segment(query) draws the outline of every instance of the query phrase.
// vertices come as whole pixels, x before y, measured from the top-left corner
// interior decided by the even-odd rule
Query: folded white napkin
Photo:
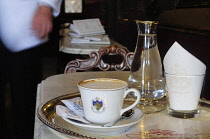
[[[177,42],[175,42],[168,51],[165,56],[163,62],[164,67],[165,71],[166,72],[171,74],[184,75],[200,75],[205,74],[206,70],[206,65],[190,53],[186,50]]]
[[[101,41],[103,36],[104,35],[97,35],[93,36],[88,36],[84,37],[84,39],[94,41]]]
[[[70,35],[69,38],[71,43],[75,43],[88,44],[109,44],[111,43],[109,38],[108,35],[99,35],[95,36],[81,37],[73,37],[72,34],[68,34]]]
[[[163,62],[165,70],[166,74],[166,78],[167,88],[169,98],[170,106],[173,110],[193,110],[197,109],[198,104],[203,84],[204,76],[206,71],[206,67],[205,64],[198,59],[187,51],[179,44],[175,42],[168,51],[165,56]],[[171,74],[178,75],[176,76],[171,75]],[[191,75],[189,76],[186,75]],[[196,75],[201,75],[199,76]]]
[[[105,31],[99,19],[100,18],[97,18],[93,19],[89,19],[77,20],[73,20],[73,24],[70,24],[70,28],[69,26],[70,30],[71,30],[78,34],[82,36],[87,36],[100,35],[105,34]]]
[[[103,37],[103,35],[90,36],[82,37],[84,36],[79,36],[78,34],[71,32],[69,34],[71,38],[72,41],[80,41],[84,42],[95,41],[101,41]]]

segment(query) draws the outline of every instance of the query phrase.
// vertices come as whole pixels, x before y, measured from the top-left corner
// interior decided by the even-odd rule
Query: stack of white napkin
[[[69,33],[71,41],[71,43],[79,43],[102,44],[110,44],[110,41],[108,35],[105,35],[105,31],[102,25],[101,24],[100,20],[98,18],[96,19],[91,19],[77,20],[73,20],[73,24],[70,24],[70,27],[69,27],[72,32]]]

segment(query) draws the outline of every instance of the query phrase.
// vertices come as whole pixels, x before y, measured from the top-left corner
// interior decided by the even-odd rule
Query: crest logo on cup
[[[96,97],[96,98],[92,100],[92,104],[91,109],[92,107],[93,112],[100,113],[104,112],[105,108],[103,101],[104,100],[99,99],[101,98]]]
[[[91,79],[82,81],[78,83],[78,87],[81,95],[84,111],[85,118],[91,122],[95,124],[99,124],[102,125],[118,120],[124,112],[135,107],[139,102],[141,97],[139,92],[138,90],[133,88],[129,89],[128,89],[127,85],[128,86],[127,82],[121,80],[108,78],[97,78],[95,79]],[[134,93],[136,97],[136,101],[125,108],[123,108],[124,99],[130,92]]]

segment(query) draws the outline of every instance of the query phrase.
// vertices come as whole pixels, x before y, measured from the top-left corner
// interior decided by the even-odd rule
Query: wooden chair
[[[84,59],[78,59],[71,61],[66,65],[64,73],[74,73],[78,71],[83,71],[98,68],[98,69],[103,71],[114,70],[123,70],[130,69],[133,56],[133,52],[128,52],[127,48],[119,47],[116,45],[111,45],[108,47],[104,47],[99,49],[99,51],[94,51],[90,52],[89,57],[90,58]],[[114,58],[114,56],[118,56],[118,58]],[[120,63],[119,58],[120,56],[121,61]],[[113,61],[118,61],[115,63],[113,63]],[[108,61],[112,63],[110,63],[106,62]]]

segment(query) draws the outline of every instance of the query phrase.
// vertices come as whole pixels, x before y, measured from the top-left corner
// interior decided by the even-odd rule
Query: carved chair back
[[[84,59],[79,59],[73,60],[68,63],[65,68],[64,73],[74,73],[78,71],[84,71],[97,68],[100,70],[104,71],[113,70],[123,70],[130,69],[132,60],[133,58],[133,52],[129,52],[126,48],[122,47],[118,47],[117,45],[111,45],[108,47],[103,47],[98,50],[100,51],[94,51],[90,52],[89,57],[90,58]],[[120,63],[119,61],[116,63],[109,63],[103,58],[107,58],[112,56],[115,55],[116,55],[120,56],[122,61]],[[111,61],[113,60],[114,62],[113,56],[111,59]]]

